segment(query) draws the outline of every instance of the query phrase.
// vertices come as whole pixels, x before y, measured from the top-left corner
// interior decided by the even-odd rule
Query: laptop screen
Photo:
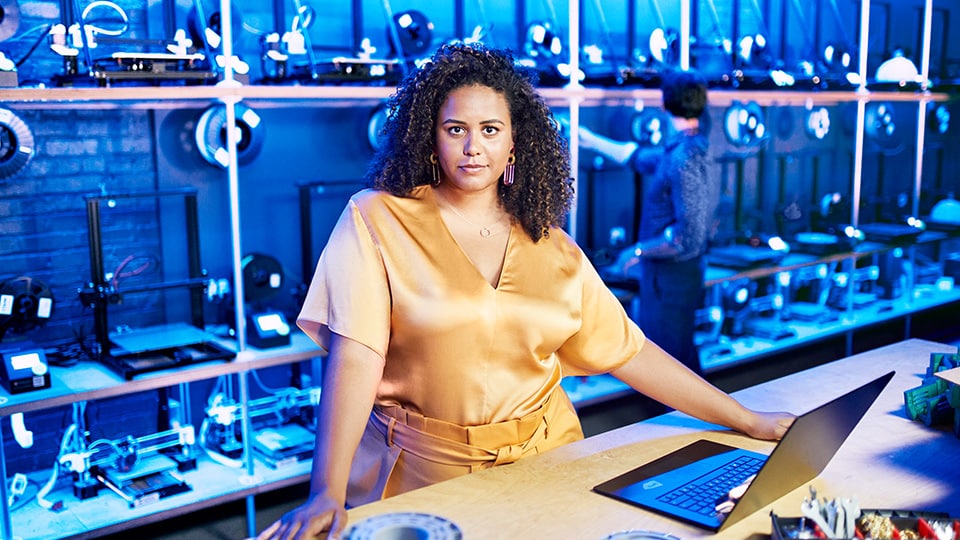
[[[647,464],[593,487],[596,492],[715,531],[725,528],[769,504],[820,474],[894,375],[892,371],[798,417],[768,457],[711,441],[698,441]],[[675,490],[690,490],[701,484],[715,484],[714,479],[730,459],[759,458],[763,463],[756,475],[728,514],[719,514],[709,505],[717,498],[714,493],[705,505],[702,512],[695,512],[688,498],[680,498],[682,505],[673,505]]]

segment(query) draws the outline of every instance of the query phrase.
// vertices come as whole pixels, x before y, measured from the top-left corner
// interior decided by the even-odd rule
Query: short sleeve
[[[631,168],[637,173],[643,175],[649,175],[654,173],[657,167],[664,156],[662,148],[656,147],[650,148],[641,146],[636,149],[632,155],[629,161]]]
[[[636,323],[629,318],[620,302],[603,281],[587,257],[581,253],[582,296],[580,329],[564,343],[558,352],[559,358],[563,366],[565,376],[576,375],[591,375],[610,372],[622,366],[639,352],[645,342],[645,337]]]
[[[389,339],[390,317],[390,297],[385,270],[376,239],[367,226],[355,201],[351,200],[343,211],[320,257],[297,322],[299,327],[323,348],[329,350],[331,332],[347,337],[364,345],[385,357]]]

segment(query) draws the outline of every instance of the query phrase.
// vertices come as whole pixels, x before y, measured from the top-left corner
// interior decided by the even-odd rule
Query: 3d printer
[[[851,272],[835,272],[832,277],[832,283],[827,301],[827,305],[842,312],[850,307],[857,309],[865,307],[874,303],[879,299],[876,290],[876,282],[880,274],[879,266],[870,265],[855,269]]]
[[[139,39],[124,37],[130,28],[127,12],[114,2],[90,2],[82,11],[75,1],[72,10],[63,11],[67,17],[73,14],[74,21],[66,20],[49,28],[48,37],[50,50],[63,59],[63,70],[53,78],[56,85],[63,86],[94,84],[105,86],[116,83],[160,84],[164,82],[195,83],[215,82],[218,77],[210,52],[194,45],[201,42],[189,39],[183,29],[176,30],[172,39]],[[234,62],[238,73],[242,71],[242,62]],[[102,54],[102,49],[112,49]]]
[[[836,318],[835,313],[826,305],[830,294],[833,276],[837,262],[830,262],[801,267],[791,271],[789,285],[785,290],[785,304],[783,312],[785,319],[809,322],[825,322]]]
[[[721,307],[714,305],[698,309],[695,313],[695,325],[694,342],[697,347],[701,360],[706,360],[733,353],[728,338],[722,334],[724,312]]]
[[[187,425],[140,437],[127,436],[116,440],[97,440],[75,452],[65,453],[59,456],[59,465],[64,467],[74,475],[74,495],[81,500],[97,496],[101,488],[107,488],[125,500],[131,508],[142,506],[192,489],[179,473],[196,468],[196,460],[192,455],[192,447],[195,442],[194,426]]]
[[[749,301],[749,310],[750,316],[746,318],[744,325],[745,331],[752,336],[775,341],[796,336],[796,331],[784,323],[783,313],[785,305],[785,292],[790,286],[790,274],[786,272],[779,272],[774,275],[764,294],[756,296]]]
[[[311,427],[314,422],[314,410],[319,401],[320,387],[310,387],[302,389],[290,388],[262,398],[250,400],[247,408],[253,431],[252,447],[257,458],[272,468],[279,468],[312,458],[315,441],[315,435]],[[211,397],[201,429],[201,445],[211,458],[225,465],[237,467],[242,466],[243,447],[240,422],[241,404],[221,393],[217,393]]]
[[[216,337],[205,331],[203,304],[209,282],[200,260],[199,231],[196,189],[183,189],[157,192],[105,194],[86,197],[91,279],[79,292],[81,302],[93,310],[95,335],[100,349],[99,359],[127,379],[143,373],[208,361],[233,359],[235,353],[217,342]],[[188,277],[184,279],[152,283],[137,287],[120,288],[118,280],[124,267],[122,262],[109,277],[105,269],[101,225],[101,206],[117,207],[128,201],[145,198],[162,199],[168,198],[183,198],[186,227],[186,240]],[[139,292],[166,290],[186,287],[188,291],[191,323],[176,323],[110,332],[107,313],[108,306],[121,303],[124,295]]]

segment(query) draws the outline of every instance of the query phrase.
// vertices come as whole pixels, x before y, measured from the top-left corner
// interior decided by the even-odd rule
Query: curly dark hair
[[[511,52],[478,44],[443,44],[428,61],[405,77],[387,103],[389,114],[382,131],[383,143],[371,162],[365,178],[370,186],[406,198],[415,187],[431,183],[432,177],[430,158],[435,149],[435,125],[439,111],[452,91],[467,86],[479,85],[491,88],[505,97],[510,111],[515,152],[515,181],[511,186],[497,185],[501,206],[517,220],[535,242],[548,235],[550,226],[563,227],[572,203],[573,192],[567,143],[558,129],[552,112],[536,91],[534,73],[516,63]]]
[[[663,104],[665,109],[674,116],[688,119],[701,117],[707,107],[708,101],[707,83],[704,77],[696,72],[688,71],[671,71],[664,74],[661,86]]]

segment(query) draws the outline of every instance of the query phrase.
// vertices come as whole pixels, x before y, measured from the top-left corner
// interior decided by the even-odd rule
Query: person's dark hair
[[[664,74],[661,85],[663,103],[664,107],[671,115],[684,118],[700,118],[707,106],[707,82],[701,75],[691,71],[673,71]]]
[[[534,242],[547,235],[550,226],[562,227],[572,204],[573,192],[567,143],[558,129],[552,113],[535,89],[535,74],[515,62],[511,52],[478,44],[443,44],[426,63],[406,76],[389,99],[387,107],[390,112],[381,133],[383,143],[371,162],[365,179],[372,187],[403,197],[409,196],[414,187],[431,183],[432,177],[430,158],[435,149],[435,121],[450,92],[462,87],[478,85],[488,87],[502,94],[509,105],[515,154],[515,182],[510,186],[498,185],[500,204],[519,222]]]

